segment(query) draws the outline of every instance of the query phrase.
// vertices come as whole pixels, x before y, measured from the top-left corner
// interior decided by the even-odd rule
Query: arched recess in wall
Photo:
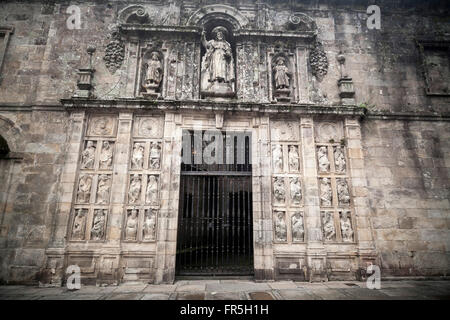
[[[5,117],[0,115],[0,135],[7,145],[9,150],[9,155],[16,155],[24,151],[24,141],[21,129],[17,127],[13,121]]]

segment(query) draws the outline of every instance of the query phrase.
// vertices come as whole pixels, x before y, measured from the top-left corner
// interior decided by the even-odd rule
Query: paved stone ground
[[[382,281],[380,290],[369,290],[364,282],[336,282],[312,283],[285,281],[279,282],[267,282],[263,283],[243,280],[206,280],[186,281],[182,280],[170,285],[125,284],[118,286],[99,287],[91,286],[83,286],[79,291],[70,291],[65,288],[44,288],[25,286],[0,286],[0,300],[22,299],[29,300],[362,300],[394,300],[398,299],[429,300],[450,300],[450,281]]]

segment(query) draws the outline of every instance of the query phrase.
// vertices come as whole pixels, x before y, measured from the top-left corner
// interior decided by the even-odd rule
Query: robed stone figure
[[[228,96],[234,94],[234,82],[235,78],[234,63],[232,48],[229,42],[226,41],[226,36],[228,32],[226,28],[219,26],[212,30],[213,39],[208,41],[206,39],[206,32],[203,30],[202,37],[202,43],[206,50],[205,54],[202,61],[201,82],[202,93],[206,95],[217,96]]]

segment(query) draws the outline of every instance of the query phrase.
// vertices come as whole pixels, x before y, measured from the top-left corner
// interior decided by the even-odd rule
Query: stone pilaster
[[[310,271],[309,275],[310,281],[320,280],[325,266],[326,252],[323,244],[321,222],[319,196],[319,189],[317,177],[317,168],[315,152],[314,129],[313,118],[302,118],[300,122],[302,144],[304,181],[306,193],[305,194],[305,208],[306,222],[305,226],[307,237],[307,259],[308,267]]]
[[[352,184],[351,193],[353,196],[356,221],[356,228],[358,247],[358,252],[360,259],[360,267],[365,269],[367,264],[374,263],[376,254],[370,218],[370,214],[368,194],[361,138],[361,133],[360,122],[355,119],[345,119],[345,137],[347,145],[349,166]]]

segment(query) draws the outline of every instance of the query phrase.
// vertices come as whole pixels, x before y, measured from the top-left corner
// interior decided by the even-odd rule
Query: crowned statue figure
[[[157,92],[159,88],[162,81],[163,75],[163,69],[159,53],[155,51],[151,53],[149,61],[145,63],[144,68],[145,66],[145,73],[144,80],[142,86],[146,91],[144,96],[158,96]]]
[[[213,36],[212,40],[206,40],[206,32],[202,31],[202,43],[206,50],[205,54],[202,61],[201,80],[202,95],[222,97],[228,97],[234,95],[235,81],[234,61],[232,48],[229,42],[227,42],[226,37],[228,35],[228,31],[225,27],[219,26],[214,28],[211,32]]]

